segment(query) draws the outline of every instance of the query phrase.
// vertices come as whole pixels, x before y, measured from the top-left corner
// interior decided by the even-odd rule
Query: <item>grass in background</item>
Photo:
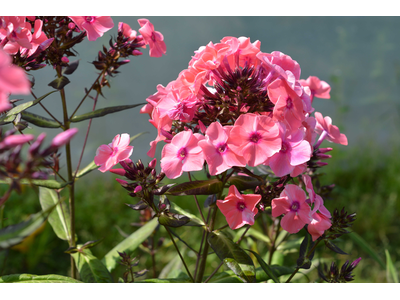
[[[331,199],[325,199],[325,204],[330,211],[344,207],[348,213],[357,212],[357,219],[354,224],[353,231],[359,234],[385,264],[385,248],[389,251],[395,270],[399,270],[400,265],[400,203],[398,199],[400,192],[400,161],[395,157],[400,147],[393,147],[392,151],[384,154],[374,144],[357,148],[366,150],[350,150],[337,146],[332,152],[333,158],[328,161],[329,165],[324,168],[325,175],[321,179],[322,184],[335,183],[336,187],[331,194]],[[106,180],[100,175],[94,173],[83,179],[77,186],[76,215],[77,233],[80,243],[103,238],[102,242],[92,249],[93,254],[101,258],[124,238],[120,231],[130,234],[138,228],[130,224],[139,221],[140,213],[127,207],[124,203],[137,203],[136,199],[129,197],[124,189],[114,180]],[[2,275],[20,273],[69,275],[69,257],[64,252],[68,247],[67,242],[59,240],[54,234],[50,225],[46,224],[41,232],[29,244],[17,250],[9,249],[7,257],[4,252],[0,252],[0,269]],[[362,260],[355,271],[355,282],[388,282],[386,270],[364,249],[347,235],[343,235],[338,246],[350,255],[336,255],[324,246],[320,250],[329,261],[336,260],[341,265],[347,260],[352,261],[361,256]],[[18,223],[29,215],[40,210],[37,193],[31,189],[25,189],[21,195],[14,195],[6,204],[5,213],[6,225]],[[157,273],[178,255],[163,228],[155,235],[155,243],[161,236],[166,237],[161,250],[156,256]],[[201,229],[193,227],[181,227],[174,230],[192,246],[198,247],[201,236]],[[133,253],[141,257],[138,269],[149,268],[149,277],[152,277],[151,258],[142,246]],[[197,214],[197,210],[192,197],[171,197],[170,201],[175,201],[180,207]],[[215,255],[210,255],[211,262],[205,274],[210,274],[220,262]],[[298,281],[314,280],[318,277],[315,270],[306,276]],[[120,266],[113,272],[114,280],[118,279],[125,270]],[[189,256],[189,269],[194,270],[195,257],[190,255],[191,251],[185,251]],[[296,260],[298,253],[293,253],[285,260],[285,264]],[[178,241],[179,248],[183,251],[187,247]],[[199,201],[203,204],[205,196],[200,196]],[[278,261],[284,258],[278,256],[273,258]],[[2,192],[5,187],[0,187]]]

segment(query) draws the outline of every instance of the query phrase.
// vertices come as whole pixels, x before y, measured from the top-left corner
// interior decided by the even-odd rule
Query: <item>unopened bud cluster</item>
[[[347,282],[352,281],[354,280],[354,276],[352,273],[355,268],[361,260],[361,257],[355,260],[350,264],[348,260],[344,263],[340,269],[339,271],[339,269],[335,262],[332,262],[331,267],[330,265],[329,271],[326,264],[320,265],[319,264],[318,271],[320,278],[327,282],[332,283],[343,283]]]
[[[351,214],[347,214],[347,212],[343,208],[339,213],[339,209],[335,209],[332,215],[332,225],[325,233],[326,237],[330,239],[335,239],[339,237],[344,234],[351,232],[346,229],[350,227],[351,227],[353,223],[356,219],[356,213]]]

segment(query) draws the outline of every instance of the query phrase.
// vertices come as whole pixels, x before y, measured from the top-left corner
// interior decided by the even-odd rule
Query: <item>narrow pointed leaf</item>
[[[113,113],[129,109],[146,104],[147,103],[139,103],[141,104],[128,105],[109,107],[103,108],[84,114],[77,116],[75,116],[69,121],[74,122],[80,122],[86,120],[100,117]]]
[[[314,245],[314,243],[311,236],[307,231],[306,234],[300,246],[299,254],[299,258],[297,260],[297,267],[305,269],[310,269],[312,263],[312,259],[314,255],[315,251],[312,252],[308,258],[307,255]]]
[[[255,282],[256,276],[256,272],[253,261],[247,253],[237,244],[232,241],[227,235],[222,232],[211,232],[208,237],[208,241],[211,247],[217,255],[242,281],[247,282]]]
[[[45,210],[52,206],[56,205],[55,209],[49,214],[48,220],[58,238],[69,241],[71,238],[70,219],[70,215],[68,207],[64,201],[59,201],[58,195],[55,190],[41,187],[39,189],[39,198],[42,209]]]
[[[101,261],[94,256],[89,249],[81,249],[82,253],[80,252],[74,253],[70,255],[75,259],[75,263],[79,272],[80,276],[85,283],[112,283],[113,279],[110,273]]]
[[[183,277],[185,278],[175,278],[161,279],[157,278],[147,279],[139,281],[136,282],[139,283],[192,283],[193,281],[189,278]]]
[[[47,118],[36,114],[24,111],[24,112],[21,113],[21,118],[26,121],[39,127],[46,128],[59,128],[60,126],[60,124],[52,119]]]
[[[180,227],[186,224],[190,221],[190,218],[187,217],[183,215],[175,214],[171,214],[161,213],[159,217],[158,218],[159,223],[162,225],[170,227]]]
[[[59,182],[55,180],[34,180],[22,179],[18,182],[21,184],[26,185],[33,185],[50,188],[51,189],[60,189],[68,185],[68,182]],[[0,179],[0,184],[6,184],[10,185],[12,182],[8,177],[7,179],[1,180]]]
[[[129,204],[125,203],[127,206],[134,210],[143,210],[147,208],[148,206],[144,201],[140,200],[137,204],[133,205],[134,204]]]
[[[232,176],[229,180],[230,185],[235,185],[238,190],[240,191],[248,189],[253,189],[261,184],[261,182],[254,178],[249,176]]]
[[[257,259],[261,267],[264,271],[275,283],[279,283],[279,279],[276,276],[273,269],[263,260],[259,254],[251,250],[248,250],[246,251],[250,251]]]
[[[81,170],[79,170],[76,176],[76,178],[79,178],[83,176],[100,167],[95,164],[93,160],[92,162],[87,165],[86,167]],[[140,133],[135,135],[130,138],[130,143],[138,137],[148,132],[142,132]]]
[[[399,283],[399,280],[397,272],[395,267],[390,256],[389,250],[385,249],[386,261],[386,267],[387,281],[393,283]]]
[[[381,258],[379,256],[368,244],[361,236],[354,232],[352,232],[348,234],[352,239],[360,248],[371,256],[375,261],[379,263],[379,264],[383,269],[386,268],[385,264]]]
[[[146,224],[139,229],[134,232],[115,247],[105,255],[102,261],[110,272],[114,269],[118,262],[120,258],[118,252],[124,252],[131,253],[143,242],[151,235],[158,225],[158,219],[154,218]]]
[[[27,220],[23,222],[0,229],[0,250],[9,248],[22,242],[25,238],[29,236],[37,230],[46,220],[48,216],[54,208],[56,206],[51,206],[47,210],[39,212],[32,216]]]
[[[339,247],[329,240],[325,240],[325,245],[331,250],[339,254],[347,255],[348,254],[339,248]]]
[[[32,101],[27,102],[14,107],[10,110],[3,116],[0,119],[0,124],[2,124],[4,122],[12,122],[17,114],[22,112],[30,107],[35,105],[51,94],[57,91],[52,91]],[[14,118],[10,118],[13,116],[14,116]]]
[[[64,68],[63,68],[62,73],[64,76],[64,74],[68,75],[73,74],[78,67],[79,65],[79,60],[75,60],[77,61],[70,62],[68,66]]]
[[[172,202],[170,211],[173,212],[174,212],[187,216],[189,219],[190,217],[190,222],[186,223],[185,226],[203,226],[205,225],[203,221],[201,219],[194,215],[186,211],[177,205],[176,203]]]
[[[42,275],[20,274],[14,274],[12,275],[7,275],[0,277],[0,283],[83,283],[70,277],[69,277],[58,275],[49,274],[51,275]]]
[[[57,78],[48,84],[48,86],[50,86],[57,90],[59,90],[63,89],[66,85],[70,83],[69,79],[67,77],[63,76],[62,76],[58,78]]]
[[[212,180],[197,181],[187,182],[173,186],[165,194],[176,195],[207,195],[216,194],[220,192],[223,188],[222,182],[217,179],[210,179]]]

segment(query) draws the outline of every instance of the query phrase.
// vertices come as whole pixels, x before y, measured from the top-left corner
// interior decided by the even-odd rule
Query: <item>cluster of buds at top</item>
[[[332,222],[332,226],[325,232],[326,238],[334,240],[344,234],[351,232],[346,229],[350,227],[351,227],[353,223],[356,219],[356,213],[351,214],[347,214],[343,207],[340,213],[338,209],[335,209],[332,215],[331,222]]]
[[[153,194],[161,194],[157,192],[158,188],[158,183],[165,177],[164,173],[157,174],[155,167],[156,167],[156,159],[153,159],[146,168],[139,159],[135,164],[131,159],[127,159],[119,162],[123,169],[114,169],[110,170],[111,172],[125,177],[129,180],[133,181],[131,184],[126,181],[118,178],[116,180],[120,183],[122,187],[129,191],[129,195],[132,197],[138,197],[142,199],[146,204],[152,206]],[[145,207],[141,208],[144,209]]]
[[[339,269],[335,262],[332,262],[331,266],[329,270],[326,264],[319,265],[318,268],[318,273],[321,279],[322,279],[327,282],[332,283],[345,283],[354,280],[354,276],[352,272],[361,260],[361,257],[355,260],[350,264],[348,260],[343,264],[340,270]]]
[[[142,54],[138,48],[145,46],[145,44],[141,35],[133,37],[127,37],[124,35],[122,25],[120,24],[118,32],[117,38],[111,38],[109,42],[110,47],[107,51],[107,47],[103,46],[103,51],[99,51],[97,60],[93,61],[95,68],[101,71],[104,71],[105,75],[112,76],[120,72],[116,70],[122,65],[126,64],[130,61],[124,58],[131,56],[137,56]],[[121,57],[124,60],[120,60]]]
[[[133,272],[133,267],[136,267],[139,263],[139,262],[136,257],[132,258],[131,259],[130,255],[124,252],[123,253],[119,252],[118,253],[121,258],[120,264],[126,267],[126,270],[123,275],[123,282],[126,283],[130,283],[134,282],[134,278],[136,278],[142,276],[146,274],[148,270],[146,269],[137,272]]]
[[[65,131],[56,136],[50,145],[43,149],[40,149],[46,136],[45,133],[40,134],[34,142],[30,143],[34,140],[34,136],[30,134],[22,135],[16,135],[16,128],[7,131],[4,135],[0,135],[0,179],[10,181],[10,189],[0,200],[0,206],[6,201],[13,189],[20,191],[20,179],[47,179],[49,175],[49,167],[58,172],[58,157],[56,153],[59,148],[67,143],[77,132],[76,128]],[[21,155],[22,147],[29,142],[30,144],[27,157],[24,161]]]

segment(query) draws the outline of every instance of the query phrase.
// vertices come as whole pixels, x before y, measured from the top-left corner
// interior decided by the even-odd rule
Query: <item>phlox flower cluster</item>
[[[337,127],[326,121],[316,112],[314,117],[312,104],[314,97],[329,98],[330,85],[314,76],[304,80],[300,80],[301,66],[289,56],[281,52],[264,53],[260,51],[260,41],[250,42],[249,38],[224,37],[218,44],[211,43],[198,49],[189,64],[188,69],[182,71],[177,78],[166,86],[159,85],[155,94],[147,98],[147,103],[140,112],[149,114],[151,124],[157,128],[158,133],[156,139],[150,143],[149,156],[154,157],[157,143],[163,141],[167,143],[162,152],[161,166],[167,177],[174,179],[181,176],[182,172],[176,170],[191,171],[199,170],[199,163],[202,159],[206,161],[210,175],[217,175],[233,167],[268,165],[278,178],[287,174],[293,177],[303,174],[313,154],[315,140],[318,132],[329,141],[347,144],[347,140],[335,138],[340,133]],[[185,156],[189,151],[186,137],[202,134],[202,137],[197,136],[199,149],[191,141],[190,146],[197,149],[195,155]],[[191,163],[191,158],[197,161]]]

